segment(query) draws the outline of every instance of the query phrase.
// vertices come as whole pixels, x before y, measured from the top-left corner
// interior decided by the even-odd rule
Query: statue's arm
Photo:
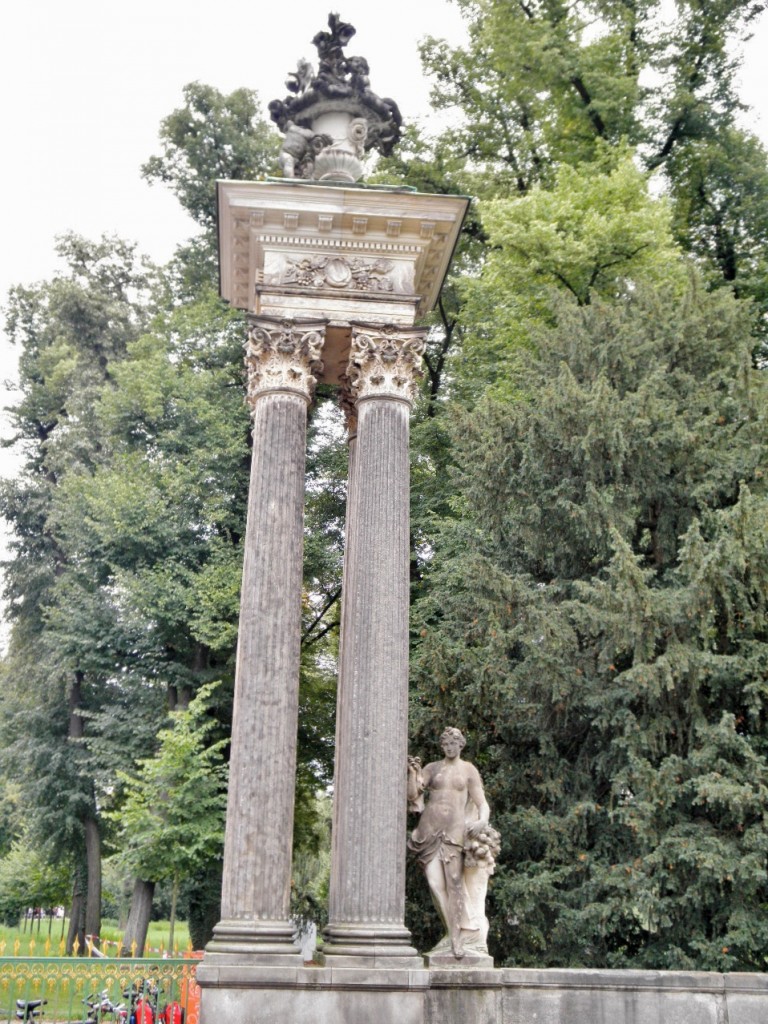
[[[420,758],[408,756],[408,763],[407,788],[408,810],[421,813],[425,808],[423,793],[428,788],[427,769],[422,768]]]
[[[479,833],[489,823],[490,813],[490,808],[485,797],[482,781],[475,766],[469,765],[470,770],[467,777],[468,795],[477,809],[478,819],[467,823],[467,830],[471,836]]]

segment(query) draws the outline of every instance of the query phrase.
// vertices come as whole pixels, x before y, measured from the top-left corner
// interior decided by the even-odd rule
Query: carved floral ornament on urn
[[[247,985],[257,988],[265,970],[302,965],[289,918],[289,902],[301,623],[302,521],[307,409],[317,380],[337,387],[350,430],[350,460],[339,669],[330,914],[324,952],[333,968],[360,967],[413,971],[423,967],[404,924],[408,654],[409,413],[417,388],[426,329],[416,324],[436,303],[470,201],[465,197],[421,194],[410,188],[360,185],[363,155],[371,149],[387,154],[400,136],[398,105],[371,92],[366,60],[343,53],[355,29],[331,13],[327,29],[314,36],[320,67],[302,61],[288,79],[288,97],[269,106],[285,137],[280,155],[283,179],[217,182],[221,296],[248,314],[248,397],[253,419],[253,463],[246,530],[224,862],[222,916],[199,969],[204,1015],[226,1006],[214,993]],[[249,1019],[262,1020],[249,1003]]]

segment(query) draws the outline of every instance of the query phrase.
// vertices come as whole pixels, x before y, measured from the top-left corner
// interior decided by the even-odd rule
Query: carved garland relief
[[[290,391],[298,393],[309,402],[313,397],[317,375],[322,371],[321,353],[325,338],[325,322],[305,324],[290,320],[272,320],[249,317],[248,335],[246,344],[245,363],[247,370],[247,395],[252,410],[259,395],[272,391]]]
[[[368,292],[392,294],[412,294],[414,287],[414,261],[395,260],[378,256],[369,257],[352,255],[315,253],[291,255],[283,253],[267,252],[265,260],[263,280],[266,285],[294,286],[329,292],[338,291]]]

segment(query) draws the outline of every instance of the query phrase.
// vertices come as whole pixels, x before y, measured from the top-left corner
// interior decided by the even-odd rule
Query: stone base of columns
[[[417,970],[371,970],[333,967],[303,968],[212,965],[207,961],[198,967],[197,980],[201,987],[201,1018],[206,1021],[245,1022],[249,1024],[364,1024],[424,1024],[425,996],[429,983],[429,973],[421,967]]]
[[[423,959],[410,943],[410,932],[402,925],[388,927],[379,923],[368,927],[358,924],[335,923],[326,927],[324,935],[323,959],[328,966],[356,968],[393,968],[409,970],[422,969],[424,965]]]
[[[292,967],[304,965],[301,950],[293,940],[294,928],[289,922],[259,920],[255,921],[237,919],[233,920],[223,920],[215,926],[213,938],[206,947],[204,964],[198,969],[205,970],[209,962],[214,965],[248,963],[259,963]]]

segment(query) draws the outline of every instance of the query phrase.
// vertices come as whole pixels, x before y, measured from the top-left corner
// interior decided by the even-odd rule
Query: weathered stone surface
[[[362,156],[372,148],[387,156],[400,136],[401,115],[393,99],[378,97],[370,88],[368,63],[364,58],[344,55],[344,49],[355,34],[355,28],[333,13],[328,16],[329,32],[319,31],[312,41],[318,51],[319,65],[317,75],[309,62],[302,59],[286,83],[290,94],[284,101],[274,100],[269,105],[271,116],[285,136],[280,155],[281,168],[286,178],[301,177],[323,180],[357,181],[363,174]]]
[[[437,952],[433,950],[424,956],[425,965],[429,968],[448,970],[462,970],[493,969],[494,965],[493,959],[490,955],[475,952],[471,950],[465,950],[461,958],[458,958],[449,950]]]
[[[292,843],[300,647],[306,411],[313,383],[311,374],[322,340],[322,328],[315,325],[311,332],[282,322],[252,321],[247,360],[253,421],[253,449],[240,616],[222,897],[222,917],[206,952],[206,960],[263,958],[301,964],[300,952],[292,941],[293,928],[288,919]]]
[[[727,1015],[722,1019],[729,1024],[764,1024],[768,1019],[768,974],[733,973],[724,975],[724,999]]]
[[[425,1000],[424,1024],[504,1024],[502,1015],[503,999],[503,977],[501,971],[489,970],[448,970],[430,969],[430,987]],[[529,1024],[540,1024],[533,1015]],[[581,1024],[593,1024],[590,1020]]]
[[[489,878],[495,870],[495,859],[500,850],[499,833],[489,825],[490,808],[485,798],[481,777],[475,766],[460,757],[466,741],[459,729],[447,727],[440,739],[445,758],[422,767],[420,758],[408,757],[408,809],[422,813],[419,822],[408,840],[408,847],[424,871],[434,903],[444,927],[444,935],[428,956],[428,965],[463,967],[465,956],[470,956],[476,966],[494,967],[487,948],[488,921],[485,914],[485,903]]]
[[[502,969],[492,970],[358,970],[339,968],[263,968],[228,966],[215,971],[209,966],[202,1004],[205,1021],[243,1020],[253,1024],[412,1024],[763,1024],[768,1018],[768,975],[690,972]]]
[[[752,1024],[752,1020],[731,1015],[726,995],[724,976],[716,973],[601,970],[555,970],[507,969],[503,972],[504,990],[502,1024],[528,1024],[533,1019],[539,1024],[580,1024],[585,1021],[596,1024],[730,1024]],[[768,1010],[768,1002],[764,1002],[762,1011]]]
[[[218,210],[222,297],[237,307],[259,315],[296,318],[323,318],[331,322],[326,333],[324,380],[337,384],[346,367],[350,341],[350,320],[409,326],[435,306],[468,205],[467,198],[447,195],[426,195],[400,189],[352,188],[287,180],[283,182],[218,181]]]
[[[355,958],[365,958],[368,966],[383,966],[389,957],[402,966],[421,964],[404,925],[404,851],[406,779],[403,767],[407,743],[409,499],[409,385],[416,368],[415,355],[400,359],[405,347],[424,344],[413,332],[400,338],[382,361],[382,345],[367,342],[355,348],[348,375],[356,401],[357,423],[352,484],[348,502],[344,600],[338,701],[333,836],[329,918],[324,949],[328,963],[353,963]],[[397,366],[398,383],[393,384],[390,366]]]
[[[430,980],[426,970],[359,970],[330,967],[292,970],[288,968],[228,967],[219,969],[215,979],[210,969],[201,1002],[203,1019],[210,1021],[242,1021],[248,1024],[383,1024],[423,1024],[425,993]]]

